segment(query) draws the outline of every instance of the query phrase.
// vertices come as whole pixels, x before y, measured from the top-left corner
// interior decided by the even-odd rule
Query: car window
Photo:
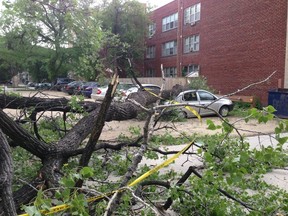
[[[189,93],[185,93],[183,97],[183,100],[186,101],[197,101],[197,96],[195,92],[187,92]]]
[[[156,86],[152,86],[146,85],[148,86],[142,86],[146,89],[151,90],[160,90],[160,87]]]
[[[127,90],[132,87],[136,87],[135,86],[134,84],[127,84],[121,83],[123,84],[118,84],[117,89],[126,90]]]
[[[198,94],[200,98],[201,101],[209,101],[217,99],[211,94],[207,92],[205,92],[199,91]]]

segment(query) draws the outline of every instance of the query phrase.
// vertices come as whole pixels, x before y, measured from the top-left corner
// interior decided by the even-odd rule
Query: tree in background
[[[18,38],[17,43],[22,40],[27,46],[25,50],[29,54],[25,53],[25,63],[29,62],[30,68],[34,61],[36,68],[39,63],[39,57],[41,57],[42,65],[45,65],[45,70],[47,71],[49,80],[53,80],[57,77],[66,76],[69,71],[74,70],[77,74],[77,65],[89,64],[92,62],[85,62],[84,56],[94,53],[98,53],[101,46],[102,32],[99,23],[94,18],[91,7],[91,1],[44,1],[38,0],[34,1],[24,0],[18,0],[13,3],[5,4],[6,8],[1,19],[2,34],[7,38]],[[23,49],[17,47],[16,52],[23,54]],[[44,47],[47,49],[43,57],[43,53],[39,47]],[[90,47],[93,51],[87,54],[86,47]],[[40,51],[40,53],[34,54]]]
[[[128,57],[135,62],[143,61],[143,55],[145,52],[145,39],[147,31],[148,17],[146,5],[134,0],[113,0],[109,2],[103,1],[101,8],[100,18],[102,21],[103,29],[107,30],[111,30],[113,34],[118,36],[118,43],[114,44],[114,47],[110,45],[106,48],[109,58],[108,60],[114,65],[114,67],[120,66],[122,68],[127,68],[127,60],[124,58]],[[127,76],[128,74],[123,73],[119,76]]]
[[[89,0],[83,1],[49,1],[37,0],[33,1],[27,0],[17,0],[12,3],[4,3],[5,9],[0,20],[0,24],[5,41],[5,49],[7,53],[12,52],[14,57],[18,56],[17,61],[21,67],[17,70],[28,70],[37,81],[39,77],[38,73],[42,73],[41,78],[48,75],[47,79],[52,81],[57,77],[65,77],[70,70],[83,80],[94,80],[108,67],[114,70],[117,67],[125,68],[127,63],[126,58],[128,57],[134,61],[142,61],[145,48],[144,40],[147,28],[147,16],[145,6],[137,1],[131,0],[124,1],[120,0],[114,0],[108,3],[104,1],[100,4]],[[9,63],[14,66],[16,65],[10,58]],[[124,73],[119,75],[127,76]],[[4,58],[8,58],[6,53]]]

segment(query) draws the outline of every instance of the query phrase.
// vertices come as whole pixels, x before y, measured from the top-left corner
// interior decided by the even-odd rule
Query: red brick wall
[[[178,1],[176,0],[154,11],[152,19],[156,21],[156,33],[152,38],[147,40],[147,45],[156,45],[156,58],[153,60],[145,60],[145,68],[154,68],[157,72],[157,76],[160,76],[160,65],[162,64],[166,67],[175,67],[177,63],[182,63],[182,65],[195,64],[200,64],[200,74],[208,78],[208,82],[211,86],[222,94],[230,93],[242,88],[250,84],[264,79],[270,75],[273,71],[277,70],[276,75],[264,84],[251,87],[240,94],[253,95],[258,96],[265,105],[267,102],[268,90],[277,88],[278,84],[278,79],[282,79],[282,85],[284,80],[286,33],[287,7],[287,0],[207,0],[203,1],[195,0],[181,0],[178,8]],[[187,25],[167,32],[162,33],[162,18],[180,10],[178,25],[183,25],[183,19],[181,14],[185,8],[201,1],[201,21],[194,26]],[[196,53],[183,54],[183,43],[178,43],[178,56],[168,57],[161,57],[161,43],[175,39],[180,35],[184,38],[189,35],[200,34],[200,50]]]

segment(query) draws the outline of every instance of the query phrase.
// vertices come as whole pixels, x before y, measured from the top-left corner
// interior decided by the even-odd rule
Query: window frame
[[[162,32],[164,32],[174,29],[178,27],[178,12],[177,12],[173,14],[165,17],[163,18],[162,19]]]
[[[201,15],[201,3],[198,3],[189,7],[184,10],[184,25],[189,24],[194,24],[199,21],[200,21]]]
[[[177,77],[177,67],[166,67],[164,68],[163,69],[165,78],[166,77]]]
[[[151,38],[156,32],[156,24],[154,21],[153,23],[148,25],[148,37]]]
[[[149,68],[151,69],[146,69],[145,73],[147,74],[145,74],[146,76],[147,77],[155,77],[155,73],[156,75],[155,71],[156,72],[154,68]]]
[[[146,59],[154,59],[156,55],[156,47],[157,46],[154,45],[146,47]]]
[[[191,73],[197,73],[197,71],[199,76],[200,69],[200,65],[198,64],[190,64],[187,66],[183,66],[182,73],[183,78],[185,75],[185,77]],[[186,71],[185,69],[186,67]]]
[[[162,44],[162,57],[165,57],[170,56],[177,55],[177,41],[175,40],[171,41],[169,41]]]
[[[184,53],[197,52],[200,50],[200,35],[198,34],[196,34],[185,38],[184,40],[183,47],[184,45],[183,50]]]

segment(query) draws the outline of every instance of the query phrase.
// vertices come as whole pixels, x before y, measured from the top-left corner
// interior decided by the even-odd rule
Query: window
[[[198,35],[194,35],[190,37],[184,39],[184,53],[194,52],[199,51],[199,44],[200,36]]]
[[[150,38],[155,34],[156,30],[156,23],[151,23],[153,24],[149,24],[148,29],[148,37]]]
[[[172,29],[177,28],[178,24],[178,13],[176,13],[172,15],[164,18],[162,20],[162,32],[168,31],[168,30]]]
[[[177,77],[177,68],[175,67],[168,67],[163,69],[164,71],[165,78],[166,77]]]
[[[186,101],[198,101],[196,92],[189,92],[185,94],[184,93],[183,100]]]
[[[177,53],[177,41],[169,41],[171,42],[167,42],[163,44],[162,45],[162,56],[167,56],[176,55]]]
[[[201,101],[211,101],[216,99],[214,96],[207,92],[199,91],[198,92],[199,96]]]
[[[155,53],[156,47],[154,46],[149,46],[148,48],[147,46],[146,53],[146,58],[149,59],[155,58]]]
[[[155,69],[147,69],[146,72],[146,77],[155,77]]]
[[[200,20],[200,16],[201,4],[199,3],[197,4],[185,9],[184,14],[184,24],[194,24],[198,21]]]
[[[199,65],[195,64],[190,64],[192,65],[185,66],[183,67],[182,74],[183,78],[184,76],[189,77],[198,77],[199,75]]]

